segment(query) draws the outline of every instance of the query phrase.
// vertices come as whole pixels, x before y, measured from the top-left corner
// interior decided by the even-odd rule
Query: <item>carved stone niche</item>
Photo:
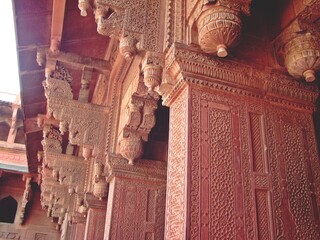
[[[245,11],[242,9],[248,9],[249,7],[250,1],[243,1],[221,0],[218,1],[204,1],[208,3],[202,7],[202,11],[199,16],[197,22],[198,34],[198,38],[199,44],[202,50],[207,53],[212,54],[216,54],[220,57],[226,57],[228,54],[228,49],[235,47],[239,43],[241,35],[242,27],[241,13],[249,14],[249,11]]]

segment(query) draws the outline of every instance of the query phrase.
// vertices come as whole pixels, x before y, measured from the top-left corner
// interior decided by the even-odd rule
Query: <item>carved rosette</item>
[[[121,55],[122,55],[126,58],[124,59],[129,59],[133,57],[137,50],[136,47],[137,41],[136,39],[129,36],[125,36],[127,37],[123,37],[120,39],[119,48]]]
[[[313,82],[316,78],[315,73],[320,67],[320,44],[319,39],[315,36],[309,33],[306,34],[298,35],[287,43],[284,48],[284,53],[285,65],[290,75],[296,78],[304,77],[307,82]]]
[[[148,89],[148,91],[154,91],[154,88],[160,85],[161,84],[162,74],[162,67],[154,64],[146,64],[143,68],[144,80],[143,78],[144,83]]]
[[[201,48],[204,52],[212,54],[216,54],[220,57],[225,57],[229,54],[227,49],[235,46],[239,43],[242,27],[241,16],[240,18],[241,12],[224,6],[217,6],[215,5],[203,11],[200,15],[197,23],[199,36],[199,44]]]
[[[141,137],[137,134],[131,134],[127,137],[124,137],[124,138],[120,140],[120,154],[125,158],[128,160],[129,164],[133,164],[133,161],[141,157],[143,153],[143,143]]]

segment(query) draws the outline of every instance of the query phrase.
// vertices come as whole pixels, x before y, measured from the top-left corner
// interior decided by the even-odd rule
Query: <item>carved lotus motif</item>
[[[128,136],[130,137],[123,138],[120,142],[120,151],[121,155],[129,161],[129,164],[133,164],[133,161],[141,157],[143,153],[143,143],[140,137],[134,137]]]
[[[239,43],[241,33],[242,25],[240,16],[240,12],[231,9],[223,6],[213,6],[207,10],[203,11],[200,16],[198,20],[198,24],[199,44],[202,50],[207,53],[211,53],[216,54],[220,57],[226,57],[228,54],[227,49],[233,47]]]
[[[286,44],[284,49],[285,51],[285,65],[290,75],[297,78],[301,78],[303,76],[307,82],[311,82],[315,80],[315,73],[320,67],[320,44],[319,40],[316,36],[309,34],[304,34],[298,36],[294,38]]]

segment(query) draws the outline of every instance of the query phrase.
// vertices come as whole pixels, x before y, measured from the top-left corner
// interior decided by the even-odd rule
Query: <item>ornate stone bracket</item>
[[[25,183],[25,188],[21,202],[21,208],[19,216],[19,224],[23,224],[25,217],[25,215],[26,207],[31,198],[32,192],[31,183],[32,177],[28,176],[26,176],[25,178],[24,176]]]
[[[123,129],[121,134],[119,143],[120,147],[120,152],[122,156],[129,160],[129,164],[133,164],[133,161],[141,157],[143,153],[143,141],[148,141],[148,135],[155,124],[155,117],[154,113],[157,108],[157,99],[152,98],[148,95],[146,96],[132,95],[131,101],[129,102],[128,109],[128,119]]]
[[[86,16],[89,9],[93,9],[97,26],[97,30],[101,35],[114,37],[120,40],[120,46],[119,44],[120,53],[127,59],[129,59],[137,52],[138,48],[147,51],[161,52],[163,43],[159,41],[161,35],[162,35],[160,27],[161,21],[161,1],[159,0],[146,3],[144,0],[133,1],[100,0],[94,0],[90,5],[90,1],[84,0],[79,0],[79,7],[82,16]]]

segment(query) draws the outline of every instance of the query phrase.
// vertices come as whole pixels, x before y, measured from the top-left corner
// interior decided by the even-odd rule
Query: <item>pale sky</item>
[[[20,94],[19,79],[17,61],[16,44],[14,23],[13,19],[12,0],[1,0],[0,17],[0,30],[1,34],[0,41],[0,50],[1,54],[0,59],[1,72],[0,87],[0,100],[12,101],[16,98],[12,95],[3,94],[2,92],[5,92],[13,94]]]

